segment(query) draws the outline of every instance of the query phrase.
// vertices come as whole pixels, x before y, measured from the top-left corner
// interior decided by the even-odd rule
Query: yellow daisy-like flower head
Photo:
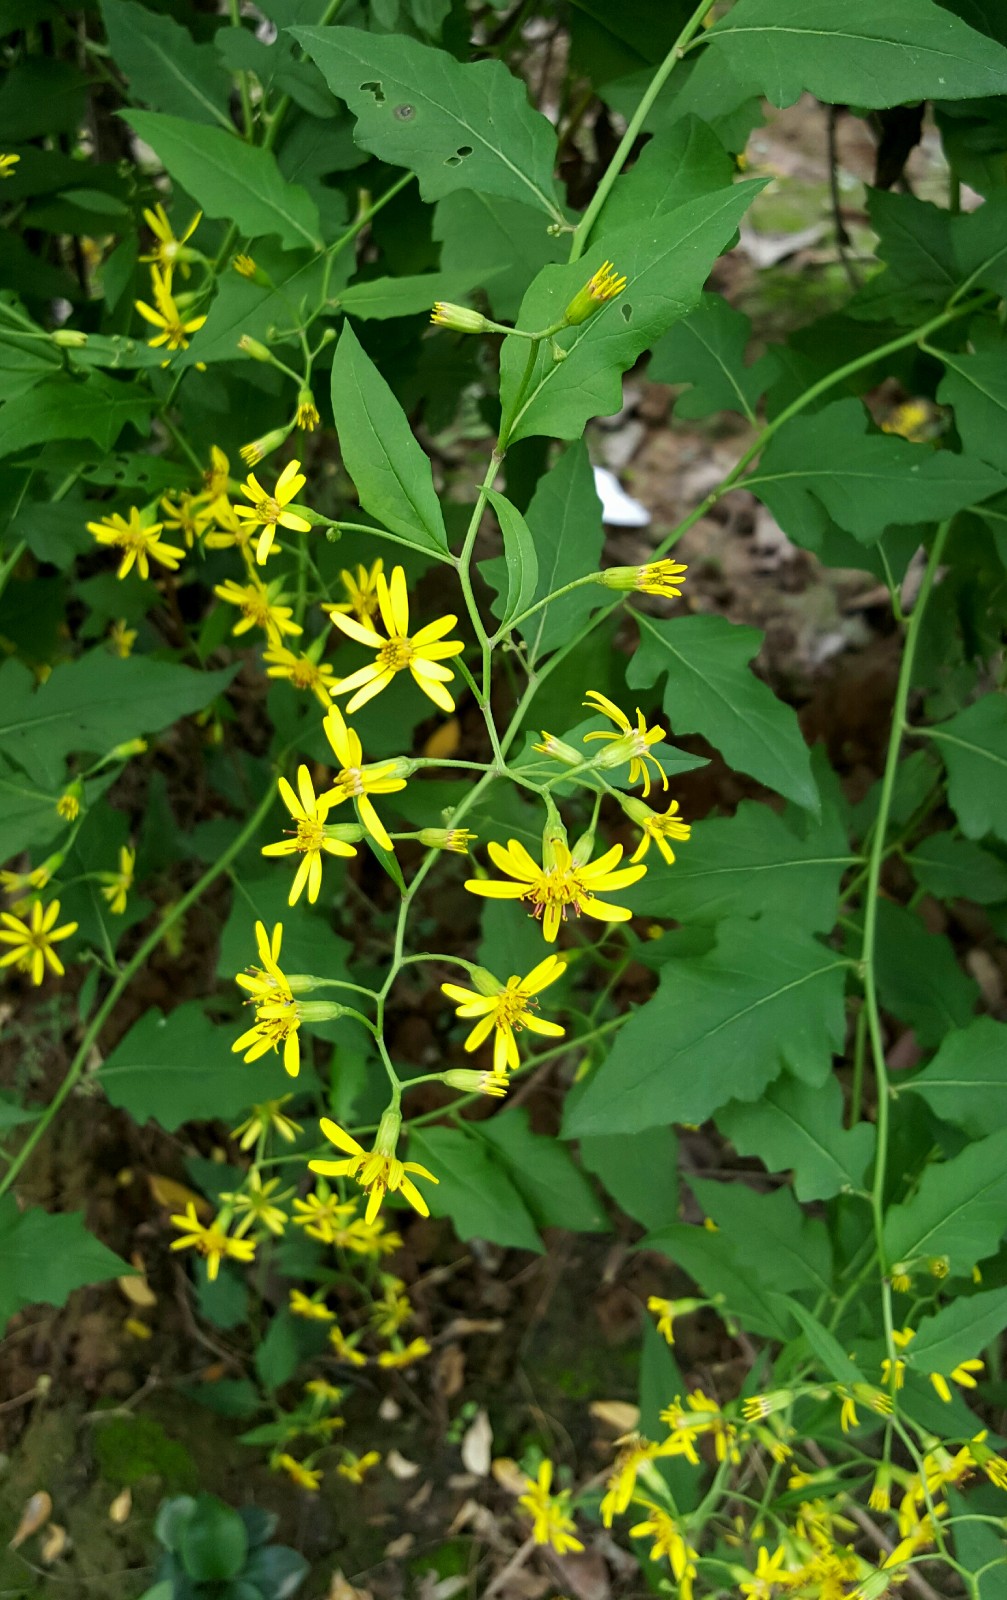
[[[206,505],[201,496],[183,493],[175,501],[169,494],[162,498],[161,505],[164,516],[163,527],[170,533],[181,533],[187,549],[191,549],[206,529],[213,516],[211,508]]]
[[[367,766],[362,763],[362,746],[358,734],[347,725],[338,707],[331,705],[322,726],[340,766],[335,783],[320,799],[330,806],[336,806],[350,799],[354,800],[363,826],[384,849],[391,851],[394,847],[369,798],[372,794],[383,795],[398,792],[405,788],[405,779],[396,775],[397,763],[391,762]]]
[[[357,1485],[361,1484],[367,1472],[380,1463],[381,1459],[380,1453],[376,1451],[370,1451],[359,1457],[351,1452],[345,1452],[343,1460],[337,1467],[337,1473],[349,1481]]]
[[[507,1069],[516,1070],[520,1064],[515,1032],[525,1028],[532,1032],[550,1037],[561,1037],[565,1031],[560,1025],[541,1020],[535,1013],[536,995],[560,978],[566,969],[566,962],[554,955],[549,955],[524,977],[511,976],[505,986],[491,978],[494,988],[491,993],[483,993],[452,983],[441,984],[442,992],[457,1005],[457,1016],[462,1019],[478,1018],[465,1044],[466,1052],[476,1051],[494,1029],[493,1075],[504,1077]]]
[[[289,1291],[289,1307],[292,1314],[311,1320],[330,1322],[335,1320],[335,1315],[322,1300],[307,1297],[301,1290],[294,1288]]]
[[[263,653],[263,659],[267,664],[267,677],[286,679],[295,690],[312,692],[324,708],[329,709],[332,694],[338,691],[333,667],[329,663],[316,661],[311,653],[302,652],[297,654],[278,642]]]
[[[230,465],[228,457],[218,445],[212,445],[210,451],[210,466],[203,472],[203,488],[200,496],[207,500],[213,508],[220,499],[226,500],[230,478]]]
[[[60,908],[60,900],[54,900],[44,909],[40,900],[35,900],[31,907],[31,920],[28,922],[10,912],[0,912],[0,942],[12,947],[0,956],[0,967],[14,965],[31,976],[33,983],[41,986],[47,965],[58,976],[63,976],[65,969],[53,946],[56,942],[68,938],[77,930],[78,924],[74,922],[57,927]]]
[[[311,433],[319,424],[321,418],[312,393],[309,389],[303,389],[299,392],[295,420],[296,427]]]
[[[322,1479],[322,1471],[310,1468],[304,1463],[284,1452],[276,1456],[273,1465],[284,1471],[296,1485],[310,1493],[317,1493]]]
[[[586,914],[602,921],[628,921],[632,915],[629,910],[598,899],[598,895],[622,889],[638,881],[646,872],[645,865],[630,866],[617,870],[623,851],[621,846],[615,845],[593,863],[576,860],[565,841],[557,836],[544,842],[542,866],[538,865],[521,842],[511,839],[505,849],[494,841],[487,846],[491,860],[512,882],[478,879],[466,880],[465,889],[488,898],[528,900],[534,915],[542,920],[544,936],[547,942],[555,942],[561,922],[571,907],[577,915]]]
[[[536,1479],[527,1478],[525,1492],[519,1498],[518,1503],[532,1518],[532,1536],[536,1544],[550,1547],[560,1555],[584,1550],[583,1543],[576,1538],[576,1525],[569,1513],[569,1491],[552,1494],[553,1463],[545,1459],[541,1464]]]
[[[455,675],[441,663],[464,650],[463,642],[444,639],[458,619],[452,614],[445,615],[410,636],[409,629],[409,605],[404,569],[396,565],[388,583],[381,572],[376,577],[378,608],[388,637],[350,616],[334,610],[330,612],[332,622],[350,638],[377,652],[374,662],[341,680],[335,690],[337,695],[352,693],[347,709],[351,714],[388,686],[399,671],[408,669],[417,685],[441,710],[452,712],[455,702],[445,686]]]
[[[941,1400],[946,1403],[950,1403],[953,1396],[948,1379],[964,1388],[975,1388],[977,1384],[977,1377],[984,1369],[984,1362],[977,1357],[960,1362],[947,1376],[939,1372],[932,1372],[928,1374],[931,1383]]]
[[[398,1160],[395,1152],[401,1120],[399,1112],[385,1112],[381,1121],[373,1150],[368,1152],[336,1123],[326,1118],[320,1120],[321,1131],[329,1141],[346,1154],[346,1158],[337,1161],[317,1160],[309,1162],[310,1170],[325,1176],[340,1176],[353,1178],[368,1195],[365,1223],[371,1223],[377,1215],[386,1192],[399,1192],[421,1216],[429,1216],[429,1206],[408,1174],[415,1174],[435,1184],[440,1181],[421,1164]]]
[[[258,270],[255,260],[247,254],[239,253],[232,258],[232,266],[238,274],[248,279],[254,279]]]
[[[584,704],[588,709],[600,712],[615,724],[617,732],[598,731],[584,735],[584,742],[601,740],[610,746],[599,759],[599,766],[614,767],[629,761],[629,784],[642,782],[644,796],[649,795],[651,785],[647,764],[648,760],[653,764],[665,790],[669,779],[652,753],[652,747],[665,739],[664,730],[658,727],[648,728],[642,712],[637,708],[637,723],[635,728],[621,709],[599,691],[588,691]]]
[[[254,1240],[236,1237],[228,1233],[228,1224],[222,1215],[205,1227],[198,1219],[194,1202],[189,1201],[184,1213],[170,1216],[171,1225],[182,1232],[182,1237],[172,1241],[170,1248],[174,1250],[193,1248],[207,1260],[207,1276],[212,1282],[217,1277],[221,1260],[226,1257],[242,1262],[253,1261],[256,1247]]]
[[[378,1366],[387,1369],[401,1369],[414,1364],[431,1353],[432,1348],[425,1338],[417,1337],[402,1349],[395,1350],[389,1349],[380,1353],[377,1358]]]
[[[273,999],[256,1003],[255,1022],[231,1044],[233,1053],[244,1053],[246,1064],[256,1060],[270,1050],[279,1053],[281,1046],[284,1069],[290,1077],[298,1077],[300,1066],[300,1047],[299,1032],[302,1018],[298,1007],[292,997],[278,995]]]
[[[642,837],[630,860],[635,864],[647,855],[652,841],[656,844],[661,856],[668,865],[673,865],[676,858],[670,841],[683,842],[688,841],[691,835],[691,825],[684,822],[679,815],[679,803],[672,800],[664,813],[653,812],[633,797],[627,797],[623,805],[628,816],[642,828]]]
[[[149,577],[149,562],[151,558],[174,572],[183,556],[184,552],[158,539],[164,524],[158,523],[143,524],[139,508],[132,506],[127,520],[117,512],[87,525],[88,530],[100,544],[122,549],[124,553],[116,575],[122,580],[135,565],[141,578],[145,580]]]
[[[129,628],[125,618],[121,618],[112,623],[108,637],[108,643],[113,653],[121,659],[126,659],[130,656],[137,637],[137,630]]]
[[[6,153],[0,153],[0,180],[7,179],[14,176],[14,169],[19,162],[21,158],[19,154]]]
[[[150,348],[166,347],[172,351],[189,348],[188,335],[197,331],[204,325],[207,316],[199,315],[186,320],[171,292],[170,275],[162,273],[157,266],[152,266],[151,271],[154,307],[140,300],[134,302],[136,309],[147,322],[159,331],[147,341]]]
[[[152,263],[161,269],[170,285],[171,272],[178,264],[184,277],[188,277],[190,273],[189,260],[195,258],[196,252],[184,248],[202,219],[202,211],[197,211],[182,235],[176,238],[164,207],[160,202],[152,208],[144,208],[143,215],[156,241],[153,251],[138,258],[142,263]]]
[[[321,609],[329,614],[336,613],[351,615],[364,625],[369,625],[378,612],[378,597],[377,580],[383,573],[383,560],[378,557],[369,570],[361,564],[357,565],[355,574],[345,569],[340,572],[340,578],[348,598],[346,603],[324,604]]]
[[[252,575],[247,584],[240,584],[230,579],[214,587],[214,593],[227,603],[240,608],[241,615],[231,631],[236,637],[255,627],[261,628],[273,644],[280,644],[284,635],[296,636],[302,634],[303,628],[294,621],[292,607],[283,604],[287,597],[282,591],[282,580],[276,580],[265,586]]]
[[[606,260],[568,304],[564,314],[564,321],[569,326],[579,325],[596,313],[605,303],[622,293],[628,280],[617,273],[611,262]]]
[[[119,854],[119,872],[100,872],[96,875],[102,885],[101,893],[108,902],[112,915],[122,915],[126,909],[128,893],[133,884],[136,855],[134,850],[126,846],[121,846]]]
[[[285,1114],[282,1108],[293,1096],[289,1094],[274,1100],[269,1100],[253,1106],[250,1116],[231,1131],[231,1137],[240,1139],[239,1149],[250,1150],[259,1140],[272,1131],[289,1144],[303,1131],[301,1125]]]
[[[680,1584],[687,1578],[694,1578],[696,1571],[694,1563],[698,1553],[690,1547],[677,1522],[667,1510],[648,1501],[642,1501],[648,1512],[647,1519],[630,1529],[630,1538],[646,1538],[654,1541],[649,1560],[655,1562],[661,1559],[667,1559],[675,1578]]]
[[[355,848],[330,832],[325,825],[330,803],[324,798],[316,797],[308,768],[302,764],[297,772],[298,794],[284,777],[279,780],[279,791],[296,825],[290,838],[261,848],[263,855],[274,856],[300,854],[302,858],[295,876],[288,903],[293,907],[306,886],[309,902],[316,903],[321,884],[323,851],[336,856],[351,857],[356,854]]]
[[[264,564],[276,535],[277,526],[296,532],[310,532],[311,523],[289,508],[306,482],[306,478],[300,471],[300,461],[293,460],[284,467],[277,481],[272,495],[268,494],[251,472],[240,490],[253,503],[249,505],[237,504],[233,508],[237,516],[252,526],[263,528],[256,545],[256,559],[259,564]]]

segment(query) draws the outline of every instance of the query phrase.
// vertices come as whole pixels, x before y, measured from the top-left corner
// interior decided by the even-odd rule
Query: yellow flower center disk
[[[293,687],[303,690],[313,689],[315,685],[320,679],[320,674],[312,662],[297,662],[289,671],[289,680]]]
[[[575,871],[552,867],[542,874],[534,884],[529,886],[522,898],[532,900],[534,907],[534,915],[539,919],[549,905],[559,905],[565,920],[567,906],[574,906],[578,916],[591,893],[580,881]]]
[[[377,662],[383,668],[396,672],[406,668],[414,657],[413,647],[409,639],[401,636],[390,638],[382,647],[378,653]]]
[[[297,824],[295,848],[300,852],[320,851],[325,836],[323,824],[313,819],[300,819]]]
[[[292,1008],[264,1018],[260,1013],[256,1019],[256,1026],[260,1034],[269,1038],[271,1044],[274,1049],[298,1029],[299,1021],[295,1008]]]
[[[276,524],[283,508],[281,504],[274,497],[268,497],[259,503],[258,510],[262,521],[267,524]]]
[[[523,1028],[525,1015],[533,1007],[537,1006],[537,1000],[526,991],[519,988],[512,989],[508,987],[496,997],[496,1017],[498,1026],[508,1026],[518,1032]]]

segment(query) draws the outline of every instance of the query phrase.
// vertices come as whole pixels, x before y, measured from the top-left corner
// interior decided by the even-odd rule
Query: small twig
[[[510,1577],[524,1566],[536,1548],[536,1540],[530,1535],[491,1582],[483,1591],[482,1600],[489,1600],[505,1586]]]

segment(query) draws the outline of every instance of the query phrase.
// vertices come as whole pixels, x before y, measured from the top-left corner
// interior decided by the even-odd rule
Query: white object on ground
[[[605,467],[593,466],[595,487],[601,502],[604,523],[615,527],[628,528],[643,528],[650,524],[651,516],[645,507],[626,493],[613,473]]]

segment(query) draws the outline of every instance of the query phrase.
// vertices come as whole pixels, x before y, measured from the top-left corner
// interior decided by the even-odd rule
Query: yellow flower
[[[599,765],[613,767],[629,761],[629,785],[642,781],[644,798],[649,795],[651,785],[647,764],[648,760],[653,764],[665,790],[668,786],[668,778],[658,761],[651,753],[652,746],[664,741],[664,731],[658,727],[648,728],[641,710],[637,707],[637,727],[633,727],[626,715],[606,696],[596,691],[588,691],[584,704],[588,709],[600,712],[611,719],[619,731],[615,733],[599,731],[584,735],[584,742],[599,740],[608,743],[610,747],[599,759]]]
[[[869,1505],[872,1510],[887,1512],[891,1505],[891,1466],[883,1461],[878,1465],[869,1498]]]
[[[470,308],[449,302],[436,301],[433,306],[430,319],[432,324],[465,333],[478,333],[491,329],[492,326],[482,314]]]
[[[756,1570],[753,1577],[740,1583],[739,1590],[749,1600],[772,1600],[773,1587],[786,1584],[789,1576],[786,1565],[787,1552],[785,1546],[780,1545],[771,1557],[767,1548],[763,1546],[759,1548]]]
[[[1007,1491],[1007,1462],[984,1443],[989,1430],[983,1430],[972,1439],[968,1447],[969,1453],[976,1465],[997,1488]]]
[[[283,635],[301,635],[302,627],[294,621],[292,608],[281,603],[287,598],[282,592],[282,580],[276,580],[265,586],[255,576],[250,576],[250,581],[243,585],[231,579],[214,586],[214,593],[227,603],[238,607],[242,614],[231,632],[236,637],[256,626],[264,630],[272,643],[280,644]]]
[[[289,1094],[252,1106],[251,1116],[231,1131],[231,1137],[240,1138],[239,1149],[244,1150],[250,1149],[271,1130],[286,1142],[291,1143],[302,1130],[302,1126],[282,1112],[282,1108],[293,1096]]]
[[[387,1350],[379,1354],[377,1360],[379,1367],[400,1369],[411,1365],[424,1358],[431,1353],[432,1348],[425,1338],[418,1337],[402,1350]]]
[[[697,1552],[690,1547],[674,1518],[664,1509],[648,1501],[643,1501],[649,1513],[648,1518],[630,1529],[630,1538],[648,1538],[654,1541],[649,1560],[655,1562],[664,1557],[668,1560],[676,1580],[681,1586],[695,1578]],[[679,1591],[680,1597],[688,1592],[682,1587]]]
[[[203,489],[200,497],[209,502],[210,508],[214,510],[217,504],[222,498],[227,505],[227,495],[230,478],[230,466],[228,456],[216,445],[211,445],[210,454],[210,466],[203,472]]]
[[[281,644],[277,643],[263,653],[263,660],[268,663],[267,676],[274,678],[285,678],[294,689],[301,691],[311,690],[324,708],[329,708],[331,695],[338,691],[333,667],[329,664],[316,662],[310,654],[302,653],[298,655]]]
[[[121,846],[119,854],[119,872],[98,872],[96,876],[102,884],[101,893],[108,902],[112,915],[122,915],[126,909],[128,893],[133,884],[136,854],[134,850],[126,846]]]
[[[305,431],[311,432],[319,425],[320,417],[312,392],[306,389],[299,392],[295,420],[296,426]]]
[[[251,964],[244,973],[237,974],[235,980],[240,987],[248,991],[252,1003],[259,1004],[266,1001],[293,1000],[292,982],[283,971],[279,964],[283,933],[282,923],[274,924],[272,935],[268,936],[264,924],[258,919],[255,924],[255,932],[261,968]],[[297,987],[306,987],[301,979]]]
[[[553,1464],[546,1459],[540,1464],[537,1479],[526,1478],[526,1492],[519,1497],[518,1503],[532,1518],[532,1536],[536,1544],[550,1547],[560,1555],[584,1550],[583,1544],[575,1535],[576,1525],[569,1513],[569,1490],[552,1495],[551,1490]]]
[[[328,1190],[328,1185],[319,1185],[319,1192],[310,1193],[303,1199],[295,1198],[293,1202],[295,1214],[293,1218],[294,1224],[303,1228],[308,1236],[329,1244],[334,1243],[337,1231],[342,1229],[347,1219],[355,1216],[355,1202],[342,1202]]]
[[[635,566],[621,566],[611,567],[598,574],[597,581],[606,587],[619,591],[635,591],[674,599],[682,595],[680,585],[688,570],[686,566],[668,559]]]
[[[344,1397],[344,1391],[326,1380],[319,1378],[308,1381],[304,1386],[305,1392],[324,1403],[335,1405],[340,1404]]]
[[[643,859],[648,852],[652,841],[656,843],[661,856],[668,865],[674,864],[676,857],[669,841],[687,842],[691,835],[691,826],[678,817],[679,805],[678,801],[671,801],[665,813],[651,812],[632,797],[627,797],[623,805],[627,813],[642,829],[641,839],[630,860],[635,863]]]
[[[371,627],[335,610],[330,611],[331,621],[350,638],[377,652],[375,661],[340,681],[335,691],[339,695],[353,692],[346,710],[352,713],[388,686],[400,670],[408,669],[417,685],[440,709],[449,712],[454,709],[454,700],[445,686],[455,676],[442,662],[464,650],[463,642],[443,639],[458,619],[451,613],[425,626],[414,635],[409,635],[409,604],[403,567],[395,566],[388,584],[380,572],[376,578],[379,611],[388,636],[384,637]]]
[[[181,533],[187,549],[191,549],[205,531],[213,515],[212,508],[202,503],[202,497],[183,492],[177,502],[169,495],[164,496],[160,502],[164,515],[163,527],[172,533]]]
[[[253,525],[239,520],[230,502],[221,496],[212,507],[215,526],[203,535],[203,543],[209,549],[237,548],[250,563],[252,557],[251,547],[255,538],[255,529]],[[279,547],[274,546],[267,554],[280,555]]]
[[[243,1262],[253,1261],[256,1247],[254,1240],[231,1236],[227,1230],[228,1224],[219,1217],[206,1227],[200,1223],[193,1200],[189,1201],[184,1213],[170,1216],[171,1224],[182,1232],[183,1236],[173,1241],[170,1247],[173,1251],[193,1248],[207,1260],[207,1276],[213,1282],[218,1275],[221,1260],[227,1257]]]
[[[439,849],[461,854],[468,854],[470,844],[477,841],[477,835],[463,828],[425,828],[420,830],[416,836],[421,844],[427,848]]]
[[[287,1453],[281,1453],[275,1458],[274,1465],[283,1469],[296,1485],[312,1493],[316,1493],[322,1480],[322,1474],[320,1470],[310,1468]]]
[[[236,515],[254,527],[263,528],[256,545],[256,560],[260,565],[264,563],[275,538],[277,527],[283,527],[296,532],[310,532],[311,522],[287,508],[306,483],[306,477],[300,473],[300,461],[293,460],[284,467],[277,481],[272,495],[268,495],[252,473],[240,489],[253,504],[249,505],[236,504],[233,509]]]
[[[50,857],[38,867],[23,873],[6,870],[0,871],[0,886],[7,895],[14,897],[19,896],[29,890],[37,890],[45,888],[51,880],[55,871],[62,865],[64,857],[60,853]]]
[[[666,1340],[669,1346],[674,1346],[674,1322],[679,1318],[699,1308],[704,1303],[696,1299],[684,1299],[676,1301],[651,1295],[647,1302],[647,1309],[657,1317],[657,1330]]]
[[[0,967],[16,964],[19,970],[30,974],[35,985],[41,985],[47,964],[57,976],[63,976],[65,969],[53,947],[54,943],[69,937],[77,930],[78,924],[74,922],[58,927],[54,926],[59,916],[60,902],[54,899],[44,910],[40,900],[35,900],[31,907],[31,924],[9,912],[0,912],[0,941],[13,947],[0,956]]]
[[[613,1470],[607,1481],[606,1492],[600,1504],[601,1515],[605,1526],[610,1529],[614,1517],[626,1510],[633,1496],[638,1472],[642,1466],[660,1456],[670,1453],[668,1443],[658,1444],[648,1440],[637,1434],[631,1434],[618,1441],[622,1447],[617,1455]]]
[[[306,885],[310,904],[317,901],[322,879],[322,851],[345,858],[356,855],[355,848],[327,831],[326,825],[329,803],[325,797],[316,798],[308,768],[303,764],[298,767],[297,777],[299,797],[285,778],[279,778],[279,792],[296,824],[292,837],[263,847],[261,853],[268,856],[302,855],[296,874],[287,904],[294,906]]]
[[[623,292],[627,282],[626,277],[618,275],[611,262],[606,260],[570,301],[564,314],[566,325],[577,325],[584,322],[607,302]]]
[[[897,1358],[893,1361],[886,1357],[881,1362],[881,1368],[882,1380],[886,1386],[898,1389],[903,1388],[906,1365],[904,1360]]]
[[[300,1067],[300,1053],[299,1030],[301,1023],[300,1011],[292,998],[278,996],[275,1000],[259,1002],[256,1006],[255,1022],[231,1045],[232,1053],[245,1052],[244,1059],[247,1064],[254,1061],[271,1049],[277,1053],[282,1043],[284,1068],[290,1077],[297,1077]]]
[[[978,1385],[975,1375],[984,1371],[984,1362],[976,1357],[958,1364],[949,1374],[950,1380],[965,1388],[973,1388]],[[941,1400],[950,1404],[952,1394],[947,1377],[937,1371],[928,1374],[930,1381]]]
[[[147,322],[160,331],[146,342],[151,349],[166,346],[170,350],[187,349],[190,341],[186,335],[198,331],[206,321],[206,315],[198,315],[183,321],[183,315],[170,291],[170,274],[165,278],[156,265],[151,270],[154,307],[140,300],[134,302],[136,309]]]
[[[735,1464],[741,1459],[737,1444],[737,1427],[726,1418],[715,1400],[697,1389],[687,1395],[684,1406],[679,1395],[661,1414],[661,1420],[668,1425],[670,1432],[667,1448],[669,1454],[683,1454],[692,1465],[700,1465],[695,1445],[698,1438],[708,1435],[712,1437],[717,1461],[729,1460]]]
[[[309,1320],[328,1322],[335,1320],[335,1314],[322,1301],[308,1297],[298,1289],[291,1289],[289,1293],[289,1306],[291,1313]]]
[[[258,269],[254,259],[247,254],[239,253],[233,258],[232,263],[234,270],[244,277],[250,279],[254,277]]]
[[[335,807],[349,799],[354,799],[361,822],[374,839],[385,849],[391,851],[394,847],[369,798],[371,794],[383,795],[398,792],[405,788],[405,779],[396,775],[397,763],[391,762],[374,765],[362,765],[362,744],[356,732],[347,725],[338,707],[331,705],[323,723],[325,734],[340,766],[334,786],[320,797],[320,802]]]
[[[329,1329],[329,1342],[338,1360],[355,1367],[361,1367],[366,1366],[366,1357],[356,1349],[355,1342],[350,1342],[337,1325]],[[360,1336],[355,1334],[354,1341]]]
[[[400,1279],[390,1275],[382,1275],[383,1295],[371,1305],[369,1314],[370,1320],[376,1332],[383,1338],[391,1338],[408,1321],[413,1317],[413,1309]]]
[[[369,624],[378,611],[378,598],[377,579],[383,572],[383,560],[379,557],[369,570],[358,563],[355,575],[344,568],[340,573],[340,579],[349,598],[346,603],[323,604],[321,609],[329,614],[336,613],[352,615],[362,624]]]
[[[190,272],[188,262],[196,253],[183,247],[195,231],[202,217],[202,211],[197,211],[183,234],[176,238],[163,205],[158,202],[153,209],[144,208],[143,215],[157,243],[151,253],[138,257],[142,263],[153,263],[162,269],[169,285],[172,270],[176,264],[180,266],[183,276],[188,277]]]
[[[508,883],[492,880],[467,880],[464,887],[471,892],[488,898],[529,900],[536,917],[542,919],[546,942],[554,942],[568,907],[603,921],[626,921],[632,916],[630,911],[595,898],[597,892],[606,893],[629,886],[645,874],[645,866],[632,866],[614,871],[623,855],[622,846],[615,846],[593,863],[577,861],[564,840],[552,835],[543,845],[543,866],[537,865],[522,843],[512,838],[505,849],[493,841],[488,846],[490,857],[499,870],[515,881]]]
[[[370,1451],[360,1458],[351,1452],[346,1452],[342,1463],[337,1466],[337,1472],[349,1481],[357,1485],[363,1484],[364,1475],[381,1462],[381,1454],[376,1451]]]
[[[290,1189],[282,1195],[275,1194],[282,1180],[278,1177],[264,1182],[257,1167],[253,1166],[248,1175],[245,1187],[238,1191],[221,1194],[221,1199],[229,1204],[236,1212],[244,1213],[235,1228],[235,1236],[243,1236],[254,1224],[260,1224],[275,1236],[282,1236],[289,1220],[286,1212],[275,1202],[290,1197]]]
[[[440,1181],[421,1164],[401,1161],[394,1155],[400,1122],[397,1112],[391,1118],[387,1112],[381,1122],[373,1151],[368,1152],[336,1123],[326,1118],[321,1119],[320,1126],[323,1135],[338,1149],[346,1152],[346,1158],[338,1161],[316,1160],[309,1162],[309,1169],[325,1176],[343,1176],[353,1178],[369,1196],[364,1220],[370,1224],[377,1215],[386,1192],[399,1192],[420,1215],[429,1216],[429,1206],[408,1175],[413,1173],[435,1184]]]
[[[4,153],[0,153],[0,179],[6,179],[13,176],[15,166],[19,163],[21,158],[19,154]]]
[[[80,814],[81,806],[81,789],[79,784],[73,784],[59,798],[55,808],[58,815],[65,821],[74,822]]]
[[[457,1005],[457,1016],[462,1019],[479,1018],[466,1041],[465,1050],[473,1053],[495,1029],[493,1072],[496,1077],[504,1076],[507,1069],[518,1070],[519,1056],[514,1034],[524,1028],[541,1035],[560,1038],[566,1031],[560,1025],[539,1019],[535,1014],[535,996],[560,978],[566,969],[566,962],[554,955],[549,955],[524,977],[511,976],[503,986],[487,972],[484,976],[486,988],[494,986],[488,994],[450,983],[441,984],[442,992]]]
[[[139,509],[135,506],[130,508],[128,520],[117,513],[102,518],[100,522],[88,522],[87,529],[100,544],[122,548],[124,553],[117,572],[118,579],[124,578],[135,564],[141,578],[145,580],[149,577],[149,558],[154,559],[174,572],[183,556],[182,551],[161,541],[158,537],[163,527],[162,523],[142,524]]]
[[[137,637],[137,630],[128,628],[126,618],[116,619],[109,630],[108,641],[113,653],[121,659],[125,659],[130,656]]]

